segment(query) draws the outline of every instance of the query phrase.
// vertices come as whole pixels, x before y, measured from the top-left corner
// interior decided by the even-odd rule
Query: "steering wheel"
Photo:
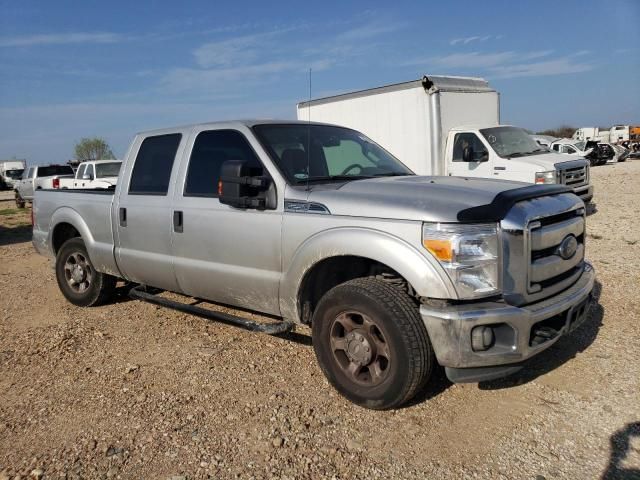
[[[347,167],[341,172],[341,175],[345,175],[352,170],[356,168],[358,168],[363,171],[363,167],[361,165],[357,164],[352,164]]]

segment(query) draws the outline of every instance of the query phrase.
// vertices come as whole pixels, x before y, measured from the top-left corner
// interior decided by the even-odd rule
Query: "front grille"
[[[578,167],[568,168],[560,170],[560,179],[561,183],[570,187],[578,187],[584,185],[588,183],[588,166],[580,166]]]
[[[579,276],[583,268],[584,254],[585,228],[584,209],[577,209],[561,214],[535,219],[527,225],[529,253],[528,286],[528,293],[535,293],[564,284],[569,284]],[[568,256],[566,251],[562,252],[561,245],[573,243],[575,250],[572,256]]]

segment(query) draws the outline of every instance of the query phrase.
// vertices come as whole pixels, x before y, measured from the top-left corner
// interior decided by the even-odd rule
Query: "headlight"
[[[535,184],[553,184],[557,183],[557,175],[555,170],[551,170],[553,171],[536,172],[535,177]]]
[[[422,236],[423,246],[432,253],[444,268],[455,286],[460,299],[469,299],[494,295],[500,292],[498,264],[499,243],[496,224],[473,225],[462,224],[424,223]]]

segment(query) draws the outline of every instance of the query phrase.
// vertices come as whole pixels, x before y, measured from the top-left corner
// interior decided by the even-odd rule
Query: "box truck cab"
[[[298,119],[342,125],[362,132],[402,161],[417,174],[491,178],[532,183],[563,183],[573,188],[574,192],[586,202],[593,198],[593,188],[589,182],[589,163],[580,156],[561,156],[537,144],[524,129],[500,124],[500,105],[499,93],[489,86],[488,82],[480,78],[426,76],[418,80],[303,102],[297,105]]]

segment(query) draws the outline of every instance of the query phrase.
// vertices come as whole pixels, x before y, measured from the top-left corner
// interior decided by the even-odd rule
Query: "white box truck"
[[[423,79],[301,102],[297,106],[298,119],[342,125],[362,132],[386,149],[419,175],[441,175],[492,178],[542,184],[559,183],[568,185],[586,202],[593,198],[593,189],[589,180],[589,162],[580,157],[561,156],[539,145],[524,129],[500,124],[500,95],[484,79],[463,77],[424,76]]]
[[[11,159],[13,160],[0,160],[0,189],[13,189],[22,177],[24,171],[26,167],[26,160]]]

